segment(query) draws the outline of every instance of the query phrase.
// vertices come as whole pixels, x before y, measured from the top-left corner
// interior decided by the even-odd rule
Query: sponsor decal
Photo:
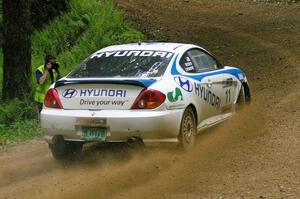
[[[80,92],[80,97],[118,97],[125,98],[127,93],[126,90],[114,89],[81,89]]]
[[[91,58],[92,59],[96,57],[97,58],[106,57],[104,58],[111,57],[123,57],[128,56],[126,57],[132,56],[149,57],[156,57],[169,58],[173,56],[173,53],[169,52],[161,51],[153,51],[149,50],[143,51],[135,50],[131,50],[129,51],[115,51],[101,52],[97,52],[92,55]]]
[[[186,68],[185,69],[186,73],[187,72],[195,70],[194,67],[195,66],[191,66]]]
[[[192,92],[193,91],[193,87],[191,82],[187,79],[182,77],[174,77],[175,82],[183,89],[188,92]]]
[[[183,99],[183,95],[180,89],[181,88],[176,87],[175,90],[175,92],[173,91],[167,93],[167,97],[170,102],[177,102],[179,99],[179,97],[181,102]]]
[[[220,109],[221,99],[220,97],[219,97],[210,90],[206,89],[205,87],[200,84],[195,82],[194,85],[194,94],[198,96],[202,99],[208,103],[212,106],[218,109],[219,107]]]
[[[65,98],[72,98],[76,96],[77,94],[77,90],[73,89],[67,89],[63,92],[62,96]]]
[[[192,62],[186,62],[185,65],[186,67],[193,66]]]
[[[116,89],[81,89],[78,91],[75,89],[67,89],[63,92],[62,96],[65,98],[71,98],[76,97],[79,92],[79,94],[80,97],[116,97],[125,98],[127,94],[127,92],[126,90]]]
[[[81,99],[79,103],[79,105],[83,105],[98,106],[122,106],[127,102],[129,101],[127,100],[128,101],[123,100],[111,100],[113,101],[107,100],[93,100],[85,99]]]

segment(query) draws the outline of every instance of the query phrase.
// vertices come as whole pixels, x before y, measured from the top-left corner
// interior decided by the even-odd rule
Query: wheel
[[[197,127],[196,124],[195,114],[192,108],[190,107],[188,107],[184,112],[181,123],[180,131],[178,139],[179,139],[179,147],[184,150],[188,150],[194,145],[196,134]]]
[[[246,98],[244,86],[242,84],[240,91],[237,101],[238,106],[239,105],[243,105],[246,104]]]
[[[250,98],[250,93],[249,89],[247,85],[246,86],[242,85],[240,91],[236,104],[235,109],[237,111],[239,111],[244,105],[249,104],[250,104],[251,96]]]
[[[80,155],[82,151],[83,143],[81,142],[69,141],[65,141],[63,137],[64,136],[55,136],[53,139],[53,144],[49,144],[49,147],[52,153],[53,157],[57,160],[62,160],[73,159],[80,156]]]
[[[145,145],[142,139],[137,137],[132,137],[128,139],[127,144],[129,146],[135,148],[144,148],[145,146]]]

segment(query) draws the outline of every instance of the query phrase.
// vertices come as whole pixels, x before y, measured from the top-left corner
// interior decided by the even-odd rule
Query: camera
[[[58,70],[59,66],[57,63],[51,63],[51,68],[55,70]]]

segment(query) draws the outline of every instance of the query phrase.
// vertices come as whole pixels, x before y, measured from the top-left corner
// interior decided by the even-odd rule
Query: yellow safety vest
[[[44,101],[45,95],[52,83],[51,84],[51,79],[50,75],[48,75],[46,80],[44,84],[42,85],[38,84],[36,88],[35,95],[35,101],[41,103],[45,102]],[[39,70],[43,75],[45,70],[44,65],[42,65],[37,68],[38,72]],[[58,77],[58,75],[56,71],[55,70],[51,70],[53,71],[53,75],[54,81],[56,81]]]

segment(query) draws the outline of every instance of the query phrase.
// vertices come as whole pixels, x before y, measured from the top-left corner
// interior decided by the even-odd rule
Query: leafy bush
[[[130,27],[124,20],[123,13],[115,9],[114,5],[112,0],[69,0],[68,12],[57,17],[49,23],[43,26],[42,29],[34,31],[32,37],[32,70],[33,74],[32,81],[32,86],[36,86],[35,74],[36,68],[44,62],[43,60],[46,53],[50,53],[56,55],[61,65],[62,74],[66,74],[90,54],[103,47],[108,45],[132,42],[144,39],[144,35]],[[33,119],[35,116],[35,106],[34,102],[30,101],[23,102],[16,99],[9,102],[0,102],[0,145],[7,144],[11,142],[30,138],[41,135],[41,129],[37,120]],[[0,87],[2,87],[2,64],[3,62],[2,49],[0,49]]]
[[[26,139],[41,135],[41,129],[38,121],[34,119],[35,115],[35,104],[31,102],[22,101],[15,99],[5,103],[3,101],[0,105],[0,146],[3,145],[8,144],[12,142]]]
[[[38,121],[34,119],[29,119],[31,120],[18,121],[12,124],[12,125],[8,127],[4,126],[6,125],[0,124],[0,146],[9,144],[13,142],[20,141],[27,139],[30,139],[41,135],[41,129],[40,125]]]
[[[54,17],[58,15],[62,12],[67,10],[68,6],[67,0],[50,0],[52,1],[31,0],[31,18],[32,24],[34,28],[40,28],[46,23],[53,19]]]
[[[107,45],[123,43],[136,41],[144,39],[144,35],[134,29],[124,21],[123,13],[115,8],[112,0],[69,0],[68,11],[64,14],[58,16],[48,24],[44,25],[42,29],[34,31],[32,37],[32,74],[33,72],[32,82],[33,88],[35,85],[35,74],[36,68],[44,62],[43,60],[46,53],[50,53],[57,56],[62,66],[62,73],[66,74],[86,57],[95,51]],[[2,66],[3,62],[2,49],[0,49],[0,87],[2,87]]]
[[[81,0],[70,0],[69,11],[65,14],[56,18],[52,23],[46,25],[42,31],[37,31],[34,33],[32,42],[33,48],[33,71],[35,71],[37,66],[42,63],[45,53],[51,53],[58,56],[59,61],[63,67],[61,69],[63,74],[66,74],[86,57],[95,51],[107,45],[124,43],[136,41],[144,39],[144,36],[139,32],[130,27],[124,20],[123,13],[120,11],[115,9],[113,1]]]
[[[30,12],[31,16],[31,20],[33,28],[40,28],[51,20],[56,16],[61,14],[62,12],[67,10],[68,6],[67,0],[50,0],[52,1],[31,0],[31,10]],[[3,11],[2,5],[2,1],[0,1],[0,27],[0,32],[3,32],[3,22],[2,13],[1,11]],[[3,36],[1,33],[0,35],[0,46],[2,47],[3,40]]]
[[[28,119],[30,119],[34,117],[35,109],[35,105],[31,102],[27,102],[21,101],[17,99],[15,99],[8,102],[2,102],[1,106],[0,107],[0,125],[3,125],[8,126],[13,123],[18,121],[22,121]]]

